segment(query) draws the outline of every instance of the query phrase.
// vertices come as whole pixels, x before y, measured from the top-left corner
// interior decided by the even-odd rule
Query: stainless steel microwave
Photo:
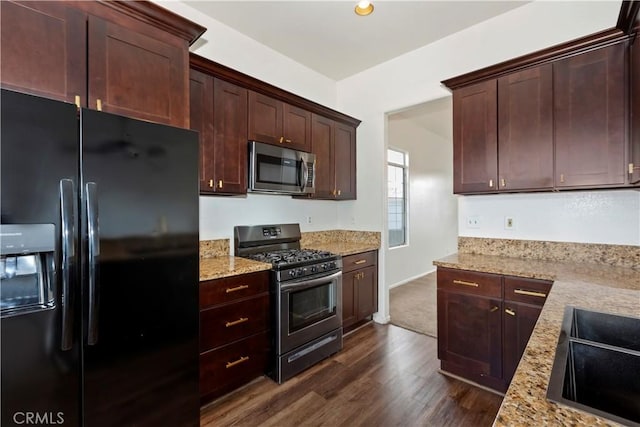
[[[271,145],[255,141],[249,141],[249,191],[282,194],[307,194],[315,192],[315,154],[299,151],[282,146]]]

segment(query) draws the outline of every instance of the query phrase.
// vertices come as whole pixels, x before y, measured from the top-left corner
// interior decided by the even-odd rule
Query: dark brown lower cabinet
[[[377,267],[377,251],[364,252],[366,253],[352,255],[343,257],[342,298],[342,321],[343,331],[347,332],[354,329],[369,320],[372,315],[378,310],[378,290]]]
[[[264,374],[267,370],[270,350],[270,310],[268,286],[270,273],[264,271],[203,282],[200,285],[200,386],[201,403],[205,403],[227,393]]]
[[[513,376],[535,326],[537,320],[543,307],[520,303],[505,301],[504,306],[503,326],[504,330],[503,357],[503,377],[509,381]]]
[[[438,268],[437,286],[438,336],[438,356],[441,361],[441,369],[501,392],[506,391],[528,342],[552,283],[547,281],[443,268]]]

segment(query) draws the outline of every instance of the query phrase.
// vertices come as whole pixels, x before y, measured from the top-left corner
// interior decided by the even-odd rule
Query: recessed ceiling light
[[[365,16],[369,15],[373,12],[374,8],[373,4],[371,4],[371,2],[367,0],[362,0],[357,3],[357,4],[355,8],[355,13],[360,16]]]

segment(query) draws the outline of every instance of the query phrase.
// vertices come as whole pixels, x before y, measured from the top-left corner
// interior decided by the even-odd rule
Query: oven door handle
[[[337,272],[327,276],[318,277],[311,280],[303,279],[294,283],[286,283],[281,286],[281,291],[286,292],[303,290],[317,286],[320,284],[333,281],[341,277],[342,273],[341,270]]]

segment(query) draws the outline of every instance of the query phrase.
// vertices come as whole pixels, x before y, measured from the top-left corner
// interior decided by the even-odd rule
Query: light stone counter
[[[546,395],[549,378],[554,359],[565,306],[570,305],[599,311],[640,317],[640,271],[631,268],[617,267],[607,265],[535,260],[499,256],[468,254],[456,254],[433,262],[438,266],[500,274],[555,280],[553,285],[520,363],[494,422],[494,426],[521,426],[544,425],[558,426],[575,425],[587,426],[602,425],[618,425],[613,422],[564,405],[548,401]]]
[[[346,256],[379,249],[379,246],[374,243],[350,242],[326,242],[322,243],[316,243],[305,246],[306,249],[312,249],[328,251],[342,256]]]
[[[228,256],[218,256],[220,257],[204,258],[200,258],[200,282],[204,281],[216,279],[271,269],[271,264],[259,262],[240,257]]]

